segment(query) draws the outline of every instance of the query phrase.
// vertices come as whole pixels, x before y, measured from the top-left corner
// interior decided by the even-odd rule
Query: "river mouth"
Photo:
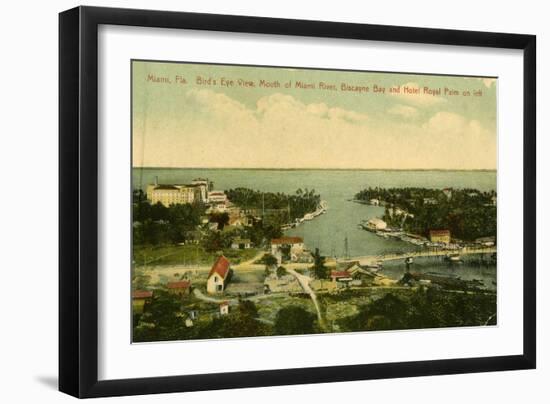
[[[266,192],[277,192],[293,194],[299,189],[314,189],[329,206],[326,212],[292,229],[285,231],[285,235],[303,237],[306,248],[312,251],[318,248],[323,256],[344,258],[351,257],[402,254],[421,250],[421,247],[400,240],[386,239],[357,227],[362,221],[382,216],[384,212],[384,207],[356,203],[352,201],[356,193],[368,187],[415,187],[441,189],[448,187],[477,189],[483,191],[496,190],[496,171],[409,170],[334,170],[306,169],[288,170],[266,169],[185,169],[133,168],[133,184],[135,189],[145,189],[146,185],[154,182],[156,177],[161,183],[186,183],[195,178],[207,178],[213,182],[216,189],[232,189],[243,187]]]

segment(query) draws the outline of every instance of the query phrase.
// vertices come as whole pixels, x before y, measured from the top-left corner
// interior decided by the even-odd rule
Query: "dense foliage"
[[[391,293],[360,308],[359,313],[353,316],[340,320],[339,325],[346,331],[407,329],[470,326],[491,325],[496,324],[496,295],[480,293],[460,293],[444,291],[433,288],[420,288],[409,297],[406,297]]]
[[[472,241],[479,237],[496,236],[496,207],[492,200],[496,197],[496,191],[484,192],[474,189],[453,189],[446,195],[444,191],[439,189],[413,188],[368,188],[357,193],[355,199],[361,201],[368,201],[372,199],[378,199],[386,208],[382,219],[392,226],[403,229],[412,233],[428,236],[429,229],[447,229],[451,231],[451,237],[467,241]],[[398,209],[414,215],[406,217],[399,213]]]
[[[234,229],[227,231],[229,216],[226,212],[211,213],[208,218],[209,222],[218,224],[214,231],[205,226],[201,227],[202,219],[206,217],[206,206],[200,203],[190,204],[175,204],[167,207],[159,203],[152,205],[141,190],[135,190],[133,194],[133,245],[144,245],[157,246],[180,243],[188,241],[200,241],[205,250],[209,252],[215,252],[230,248],[233,239],[237,237],[250,239],[253,245],[258,246],[273,238],[277,238],[282,236],[280,225],[286,220],[286,216],[274,222],[255,221],[253,225]],[[310,207],[311,203],[304,202],[304,206]],[[272,200],[268,197],[267,199],[271,205]],[[304,201],[309,200],[310,197],[305,197]]]
[[[230,201],[238,206],[242,209],[248,209],[267,212],[271,220],[280,222],[281,224],[291,222],[298,218],[302,218],[305,214],[316,210],[321,200],[320,195],[315,193],[315,190],[299,189],[293,194],[266,192],[239,187],[240,188],[230,189],[226,193]]]
[[[144,315],[134,315],[134,324],[133,341],[138,342],[192,339],[227,338],[271,335],[271,327],[256,320],[257,308],[253,302],[244,300],[240,301],[237,307],[231,309],[228,315],[215,317],[204,320],[195,321],[192,327],[186,326],[185,321],[186,315],[181,312],[182,300],[178,297],[163,291],[156,291],[153,301],[147,306]]]
[[[316,332],[316,316],[312,313],[299,306],[290,305],[282,308],[278,311],[275,322],[274,329],[275,335],[286,335],[309,334]]]
[[[183,242],[189,237],[190,232],[194,231],[201,222],[201,216],[204,215],[206,208],[203,204],[198,203],[194,204],[177,204],[167,207],[159,203],[153,205],[149,203],[141,190],[133,192],[133,242],[137,245],[148,245],[171,244]]]

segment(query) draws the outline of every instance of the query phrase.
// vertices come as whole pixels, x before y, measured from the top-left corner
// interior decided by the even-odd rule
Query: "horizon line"
[[[180,169],[189,170],[253,170],[276,171],[298,171],[302,170],[321,171],[493,171],[497,172],[497,168],[473,168],[469,169],[449,168],[325,168],[315,167],[293,168],[280,168],[258,167],[173,167],[151,166],[132,166],[132,169],[151,169],[182,170]]]

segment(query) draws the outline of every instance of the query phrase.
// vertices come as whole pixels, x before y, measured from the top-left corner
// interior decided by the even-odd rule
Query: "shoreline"
[[[325,200],[321,200],[316,210],[312,212],[308,212],[301,218],[296,218],[293,223],[288,223],[281,225],[280,229],[284,232],[292,229],[297,227],[305,222],[310,221],[323,214],[327,212],[328,208],[328,204]]]

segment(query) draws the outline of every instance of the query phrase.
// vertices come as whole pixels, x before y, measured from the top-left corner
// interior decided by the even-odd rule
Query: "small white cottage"
[[[212,268],[208,276],[207,283],[207,293],[212,294],[223,293],[228,282],[231,272],[230,263],[227,258],[222,255],[217,259]]]
[[[227,302],[222,302],[220,305],[220,315],[228,315],[229,313],[229,303]]]

